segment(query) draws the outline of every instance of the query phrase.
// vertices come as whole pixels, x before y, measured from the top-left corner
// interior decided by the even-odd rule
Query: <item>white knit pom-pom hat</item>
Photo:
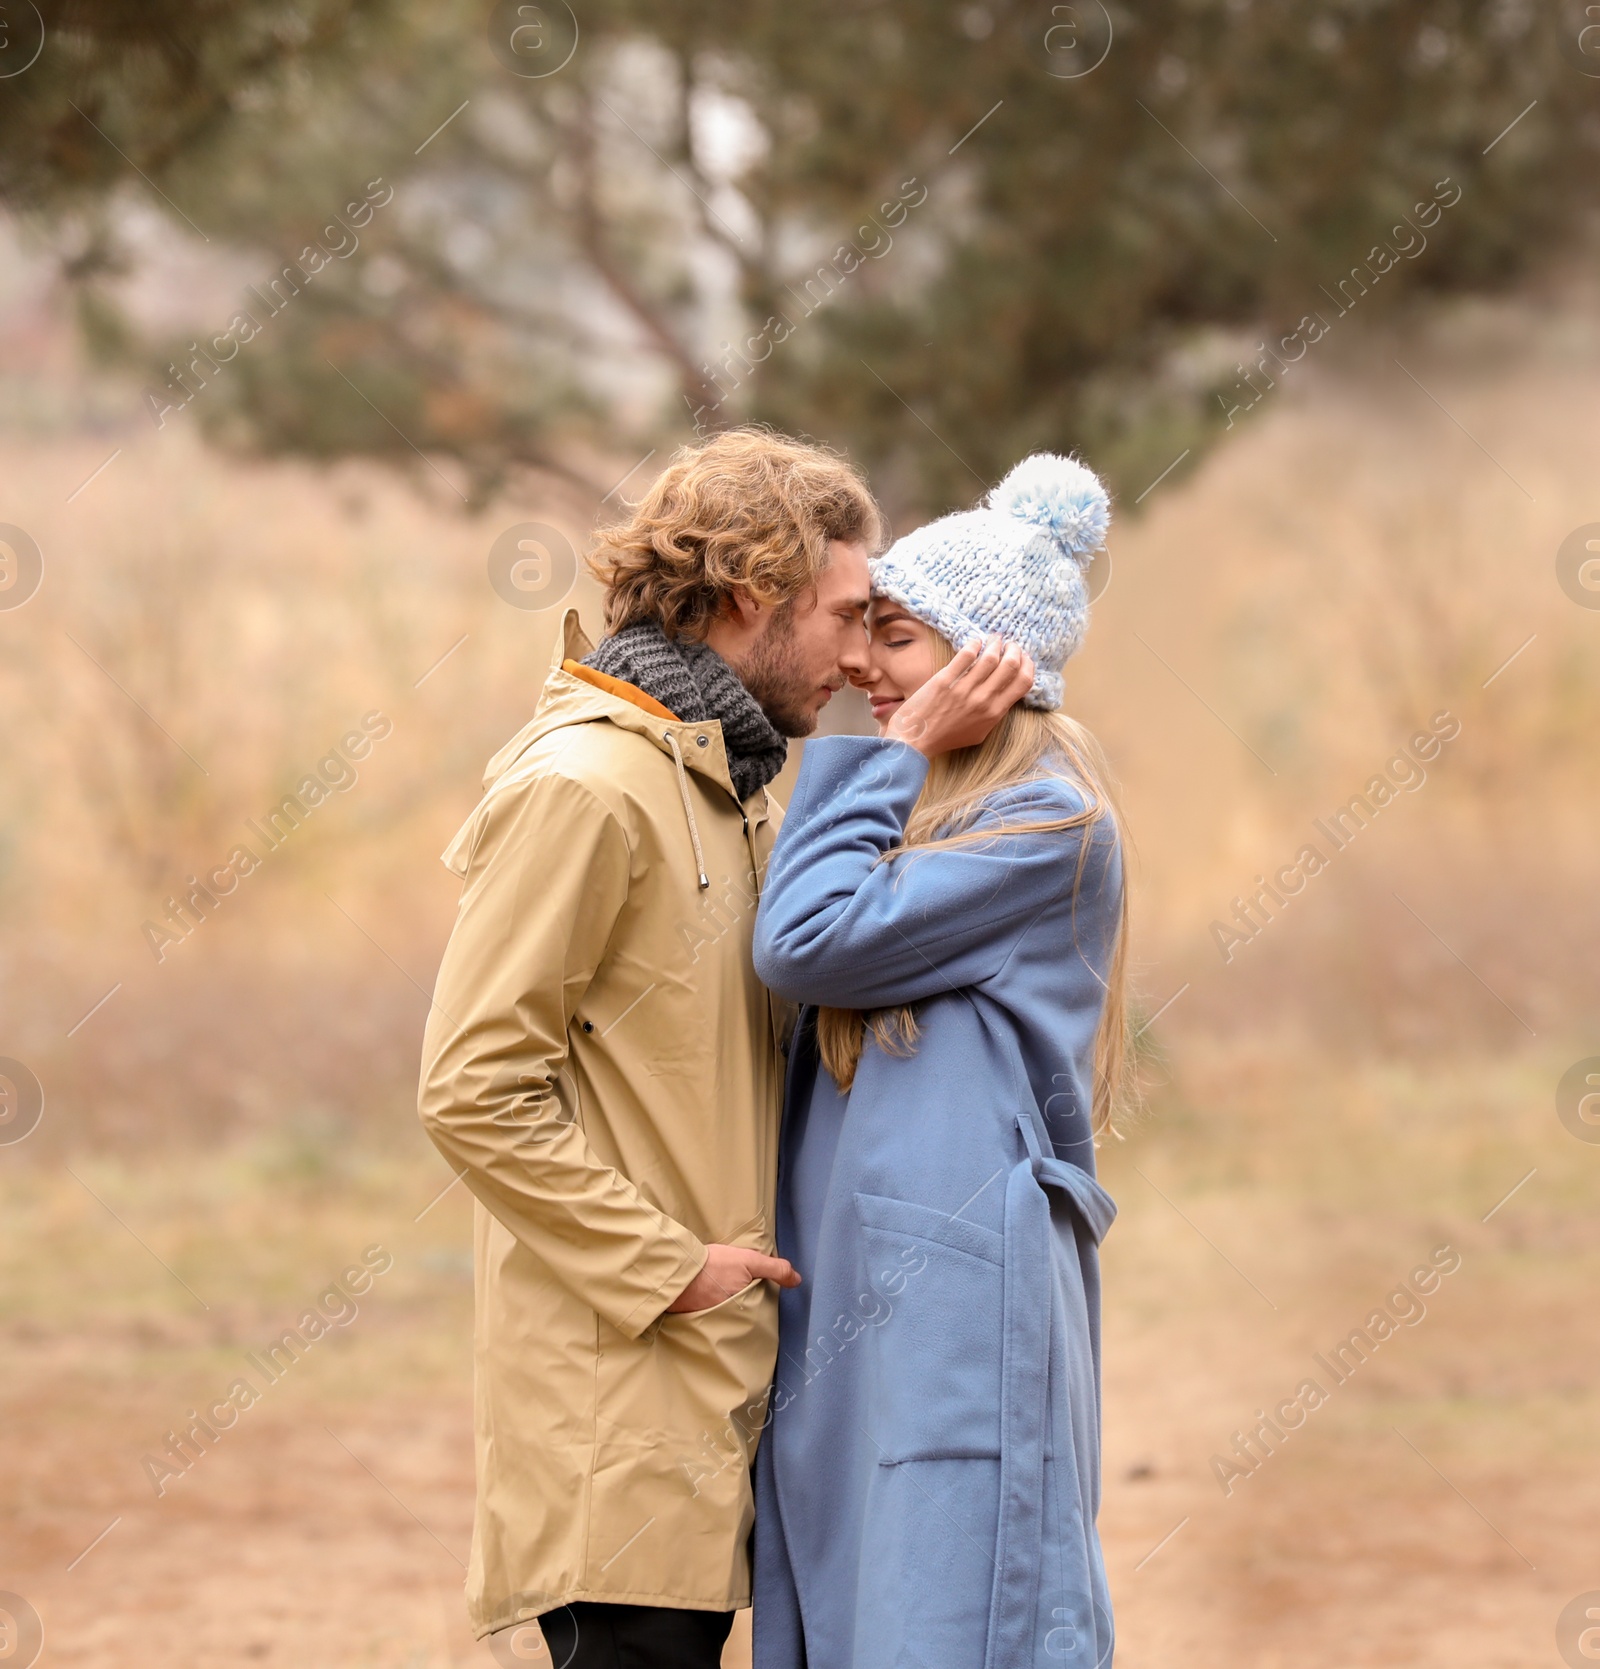
[[[1062,666],[1082,643],[1088,624],[1087,568],[1104,541],[1110,519],[1109,498],[1099,478],[1075,459],[1042,452],[1022,460],[988,495],[980,507],[942,517],[899,539],[872,564],[872,595],[892,599],[959,648],[973,637],[995,632],[1026,650],[1036,662],[1036,677],[1023,705],[1044,710],[1058,709],[1063,698]]]

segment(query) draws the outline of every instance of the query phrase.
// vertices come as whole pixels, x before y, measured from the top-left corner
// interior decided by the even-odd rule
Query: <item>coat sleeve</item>
[[[455,925],[440,967],[424,1040],[418,1111],[429,1136],[487,1209],[569,1289],[625,1335],[635,1338],[678,1296],[704,1264],[707,1249],[689,1230],[648,1203],[625,1177],[599,1159],[575,1119],[559,1076],[567,1058],[569,1025],[602,956],[627,896],[630,856],[624,829],[588,788],[560,775],[542,775],[492,793],[482,807]]]
[[[767,984],[790,1000],[865,1009],[894,1006],[979,984],[1002,969],[1024,931],[1053,905],[1071,896],[1082,832],[1075,829],[1012,835],[972,846],[914,852],[885,863],[881,856],[898,843],[927,776],[926,758],[902,742],[838,736],[808,742],[799,778],[765,881],[755,934],[756,971]],[[1043,821],[1069,815],[1083,804],[1072,787],[1061,779],[1045,779],[998,794],[979,820]]]

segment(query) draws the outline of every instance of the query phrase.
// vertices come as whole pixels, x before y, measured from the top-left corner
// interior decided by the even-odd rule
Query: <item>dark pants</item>
[[[731,1628],[734,1613],[577,1601],[538,1618],[555,1669],[719,1669],[723,1647]]]

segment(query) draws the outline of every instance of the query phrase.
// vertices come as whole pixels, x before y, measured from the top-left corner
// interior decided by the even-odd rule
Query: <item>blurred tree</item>
[[[194,153],[203,153],[244,109],[263,109],[287,96],[291,84],[323,69],[348,68],[362,28],[388,10],[388,0],[293,0],[289,3],[233,3],[223,0],[46,0],[8,0],[0,9],[0,199],[15,208],[60,211],[87,205],[137,172],[150,186]]]
[[[217,436],[276,451],[460,459],[475,503],[521,466],[594,476],[593,456],[753,416],[848,444],[902,508],[963,503],[1030,447],[1083,448],[1129,498],[1188,448],[1187,466],[1276,382],[1321,326],[1374,318],[1412,294],[1497,287],[1555,259],[1585,232],[1600,194],[1600,63],[1586,60],[1583,7],[1501,0],[1152,0],[1141,6],[911,0],[676,0],[477,5],[458,0],[263,0],[127,7],[65,2],[43,9],[46,52],[0,88],[0,193],[59,239],[93,342],[149,370],[152,420],[199,419]],[[175,234],[241,250],[260,273],[238,306],[156,352],[112,305],[119,223],[105,203],[123,182],[168,216]]]

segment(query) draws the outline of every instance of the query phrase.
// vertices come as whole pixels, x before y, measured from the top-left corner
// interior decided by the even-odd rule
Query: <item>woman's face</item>
[[[934,631],[887,598],[873,601],[868,616],[869,642],[866,669],[850,681],[867,694],[873,717],[882,732],[900,704],[937,671]]]

